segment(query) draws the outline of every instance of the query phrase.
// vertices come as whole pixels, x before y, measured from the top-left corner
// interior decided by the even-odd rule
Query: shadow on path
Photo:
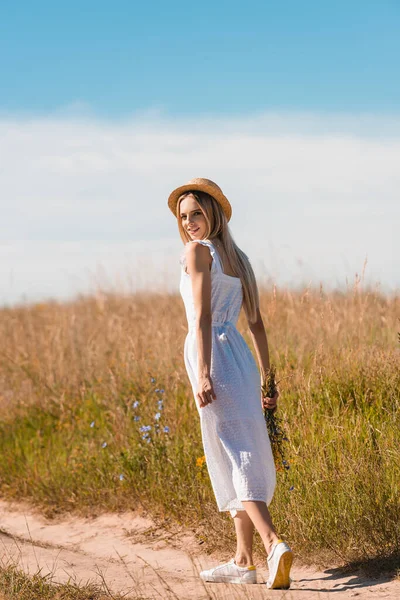
[[[307,584],[311,584],[310,586],[302,587],[302,590],[315,591],[336,592],[340,592],[375,586],[380,586],[390,582],[400,575],[400,552],[396,552],[386,557],[373,558],[361,561],[354,561],[343,566],[327,569],[323,571],[323,577],[313,578],[303,578],[298,580],[298,583]],[[313,581],[326,582],[331,584],[326,587],[311,588]]]

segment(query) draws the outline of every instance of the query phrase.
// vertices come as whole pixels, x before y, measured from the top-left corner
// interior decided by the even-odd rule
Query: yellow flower
[[[202,467],[205,461],[205,456],[204,456],[197,458],[196,462],[196,466],[200,468]]]

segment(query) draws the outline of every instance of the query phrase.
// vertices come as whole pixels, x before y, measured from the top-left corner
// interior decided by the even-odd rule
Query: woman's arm
[[[261,379],[261,385],[263,382],[263,374],[267,372],[270,367],[269,350],[267,337],[262,317],[258,306],[255,313],[257,317],[255,323],[248,323],[259,364]],[[277,391],[273,398],[262,397],[262,406],[270,409],[275,409],[278,396],[280,395]]]
[[[211,275],[210,270],[211,256],[208,247],[202,244],[196,243],[187,243],[185,251],[187,268],[191,279],[193,298],[196,316],[196,325],[195,325],[198,356],[198,389],[196,394],[201,408],[216,399],[210,375],[211,359],[212,329],[211,296]]]
[[[256,312],[257,318],[255,323],[248,322],[249,327],[251,334],[252,340],[255,347],[261,373],[261,382],[262,380],[262,373],[268,371],[270,367],[269,350],[267,337],[264,325],[260,311],[258,306]]]

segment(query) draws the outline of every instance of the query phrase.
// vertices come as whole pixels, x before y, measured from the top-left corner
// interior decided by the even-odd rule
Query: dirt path
[[[268,577],[264,565],[258,565],[258,585],[203,584],[197,574],[199,570],[218,564],[218,558],[201,554],[201,547],[191,533],[172,534],[158,529],[150,519],[141,517],[132,512],[120,514],[104,514],[97,518],[60,517],[50,520],[33,511],[28,505],[0,501],[0,553],[3,565],[10,561],[18,563],[27,573],[34,574],[40,569],[42,576],[52,572],[54,581],[65,582],[69,580],[84,583],[91,581],[102,583],[111,591],[126,594],[126,598],[173,598],[181,600],[192,599],[205,600],[211,598],[225,599],[236,598],[263,599],[268,598],[293,600],[326,599],[335,591],[334,597],[349,597],[400,600],[400,581],[366,579],[357,575],[342,575],[337,568],[323,572],[294,563],[292,570],[293,584],[289,591],[268,591],[262,582]]]

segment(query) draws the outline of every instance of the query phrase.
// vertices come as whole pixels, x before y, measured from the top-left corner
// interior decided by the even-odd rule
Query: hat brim
[[[176,208],[179,197],[185,192],[190,191],[202,191],[212,196],[222,207],[228,222],[230,220],[232,212],[232,208],[230,203],[223,193],[218,191],[212,185],[203,184],[189,183],[175,189],[170,195],[168,199],[168,205],[175,217],[176,215]]]

